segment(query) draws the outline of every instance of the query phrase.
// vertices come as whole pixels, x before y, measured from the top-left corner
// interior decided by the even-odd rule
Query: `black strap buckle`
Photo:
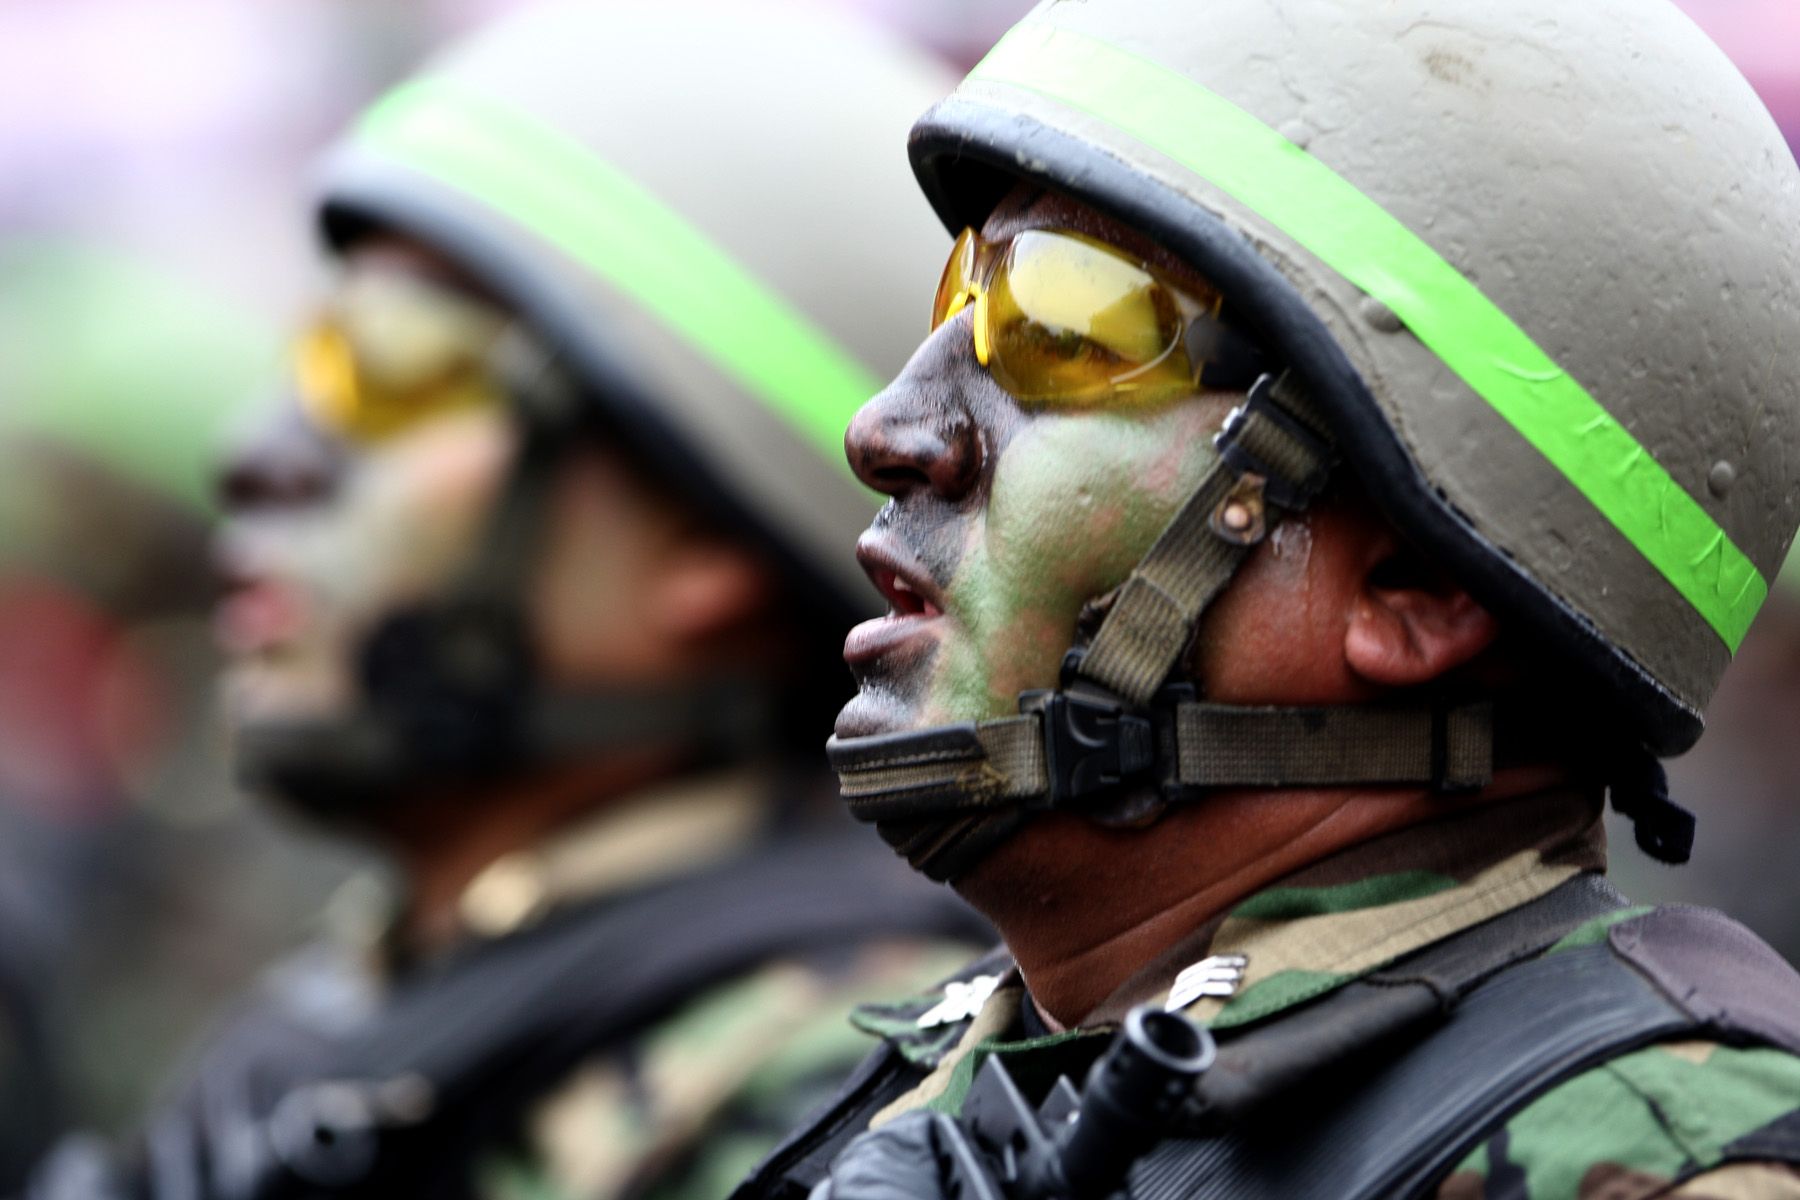
[[[1060,691],[1041,694],[1049,808],[1068,808],[1093,795],[1151,774],[1157,762],[1157,732],[1152,720],[1117,701],[1090,695]]]
[[[1193,698],[1192,686],[1175,684],[1161,691],[1147,712],[1081,678],[1082,649],[1073,649],[1063,659],[1060,690],[1024,692],[1020,698],[1021,711],[1041,714],[1048,786],[1043,806],[1052,810],[1092,807],[1084,802],[1128,782],[1153,782],[1165,793],[1175,778],[1175,711],[1180,700]]]
[[[1244,402],[1229,413],[1213,442],[1222,460],[1240,476],[1255,475],[1264,479],[1263,491],[1268,501],[1292,512],[1304,509],[1324,487],[1336,458],[1332,443],[1282,407],[1274,395],[1279,382],[1275,376],[1265,374],[1252,386]],[[1298,479],[1245,446],[1241,439],[1253,415],[1269,423],[1303,447],[1315,465],[1307,475]]]
[[[1494,763],[1493,732],[1494,721],[1492,704],[1477,697],[1462,697],[1441,693],[1432,698],[1430,713],[1430,788],[1434,793],[1445,796],[1467,795],[1480,791],[1492,781]],[[1472,762],[1469,754],[1455,754],[1453,723],[1461,720],[1475,720],[1488,729],[1486,749],[1478,753]]]

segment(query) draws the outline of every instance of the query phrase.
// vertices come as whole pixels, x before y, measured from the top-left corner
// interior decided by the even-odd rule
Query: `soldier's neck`
[[[1148,963],[1255,893],[1296,871],[1356,844],[1445,815],[1446,799],[1417,789],[1221,793],[1198,804],[1174,809],[1149,829],[1108,830],[1074,816],[1056,815],[1030,824],[957,886],[960,893],[994,923],[1016,959],[1041,1013],[1056,1026],[1073,1028]],[[1502,774],[1489,789],[1454,803],[1473,808],[1554,786],[1562,777],[1556,768],[1524,768]]]
[[[677,769],[675,756],[663,751],[646,751],[594,761],[572,763],[499,782],[475,792],[420,798],[390,828],[385,842],[402,878],[405,900],[397,931],[408,957],[430,957],[450,947],[465,935],[460,902],[468,886],[485,868],[505,856],[534,846],[571,824],[669,776]]]

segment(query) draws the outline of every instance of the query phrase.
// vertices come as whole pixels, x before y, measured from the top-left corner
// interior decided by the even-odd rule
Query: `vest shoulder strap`
[[[1553,1086],[1615,1057],[1663,1040],[1704,1037],[1736,1045],[1767,1045],[1800,1054],[1800,975],[1750,932],[1716,912],[1667,907],[1613,926],[1605,941],[1535,957],[1497,971],[1456,1003],[1448,1018],[1418,1037],[1340,1061],[1335,1071],[1285,1095],[1280,1110],[1215,1136],[1168,1140],[1138,1165],[1130,1195],[1141,1200],[1205,1195],[1209,1200],[1271,1196],[1376,1198],[1422,1196],[1496,1127]],[[1800,1137],[1750,1140],[1739,1154],[1800,1161]]]

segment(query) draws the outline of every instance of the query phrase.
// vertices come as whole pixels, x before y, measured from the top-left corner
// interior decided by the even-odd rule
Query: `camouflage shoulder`
[[[1800,1198],[1800,1174],[1775,1159],[1800,1163],[1800,1058],[1775,1048],[1739,1048],[1706,1041],[1664,1043],[1626,1054],[1574,1077],[1533,1102],[1472,1152],[1437,1190],[1438,1200],[1489,1200],[1500,1197],[1535,1200],[1643,1200],[1662,1196]]]
[[[901,989],[922,987],[968,956],[965,943],[899,940],[861,947],[848,963],[774,962],[694,997],[625,1048],[585,1061],[529,1115],[519,1146],[489,1157],[478,1180],[480,1193],[491,1200],[601,1200],[621,1196],[674,1200],[723,1195],[854,1068],[870,1049],[869,1040],[844,1020],[853,1006]]]
[[[851,1011],[850,1023],[864,1033],[888,1043],[909,1062],[928,1069],[935,1067],[955,1048],[982,1005],[1016,965],[1002,945],[916,992],[897,999],[860,1004]]]

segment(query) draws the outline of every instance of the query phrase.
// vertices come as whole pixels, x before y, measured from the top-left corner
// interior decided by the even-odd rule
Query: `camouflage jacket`
[[[368,1089],[377,1104],[392,1105],[399,1153],[379,1175],[306,1194],[412,1194],[492,1200],[716,1200],[859,1059],[867,1046],[842,1020],[854,1003],[940,979],[985,940],[983,927],[938,889],[923,888],[883,849],[864,856],[861,831],[782,821],[763,777],[734,773],[684,782],[614,806],[560,836],[491,864],[460,896],[461,939],[433,957],[404,956],[377,894],[358,884],[336,908],[340,933],[275,968],[196,1059],[185,1088],[147,1124],[140,1153],[129,1155],[115,1193],[167,1200],[223,1200],[286,1193],[255,1160],[257,1143],[277,1141],[283,1105],[293,1100],[364,1068],[354,1049],[407,1040],[422,1022],[395,1019],[404,1003],[444,1016],[464,1040],[481,1041],[484,1026],[433,1000],[486,963],[480,1009],[498,1026],[571,982],[509,969],[511,951],[571,935],[579,947],[583,927],[648,909],[680,918],[658,924],[654,939],[672,946],[722,923],[706,892],[765,861],[785,881],[791,857],[818,852],[855,861],[855,879],[912,911],[880,935],[807,941],[721,974],[657,1009],[662,1015],[621,1028],[555,1028],[525,1070],[500,1069],[440,1121],[443,1088],[411,1088],[391,1064],[368,1068],[370,1080],[392,1079],[394,1090]],[[562,997],[548,1007],[553,1022],[581,1015],[584,996],[628,997],[639,982],[632,972],[576,961],[574,1005]],[[38,1180],[33,1198],[94,1197],[92,1164],[72,1155]],[[739,929],[786,920],[774,888],[743,898]],[[417,1132],[407,1129],[409,1106],[426,1112]],[[428,1027],[424,1046],[445,1040]]]
[[[945,978],[980,938],[973,918],[963,926],[968,938],[891,937],[853,948],[833,947],[825,954],[784,956],[695,995],[624,1044],[573,1065],[566,1080],[524,1113],[514,1137],[481,1156],[474,1192],[488,1200],[718,1200],[790,1128],[826,1097],[867,1048],[843,1020],[856,1005]],[[530,854],[501,859],[473,882],[462,899],[465,920],[484,936],[505,936],[563,903],[619,894],[707,861],[753,852],[768,815],[744,798],[757,790],[729,777],[652,799]],[[901,865],[871,860],[871,869],[903,872]]]
[[[1141,1002],[1182,1011],[1220,1033],[1273,1023],[1399,959],[1530,903],[1581,873],[1604,870],[1605,847],[1598,800],[1551,793],[1480,809],[1364,844],[1313,865],[1235,906],[1125,982],[1078,1030],[1053,1034],[1036,1019],[1015,966],[995,955],[939,990],[897,1004],[859,1009],[853,1021],[889,1049],[865,1065],[862,1095],[845,1092],[828,1122],[791,1138],[736,1194],[736,1200],[784,1200],[799,1194],[853,1133],[921,1109],[957,1115],[982,1062],[999,1055],[1016,1078],[1042,1088],[1061,1074],[1078,1081],[1124,1014]],[[1635,1200],[1651,1197],[1800,1198],[1800,1171],[1777,1162],[1724,1162],[1731,1144],[1747,1135],[1788,1129],[1800,1160],[1800,1059],[1777,1050],[1688,1042],[1658,1045],[1616,1058],[1552,1088],[1495,1131],[1437,1187],[1439,1200],[1511,1197]],[[1598,918],[1572,931],[1543,953],[1559,954],[1602,939],[1611,924],[1648,911],[1639,907]]]

